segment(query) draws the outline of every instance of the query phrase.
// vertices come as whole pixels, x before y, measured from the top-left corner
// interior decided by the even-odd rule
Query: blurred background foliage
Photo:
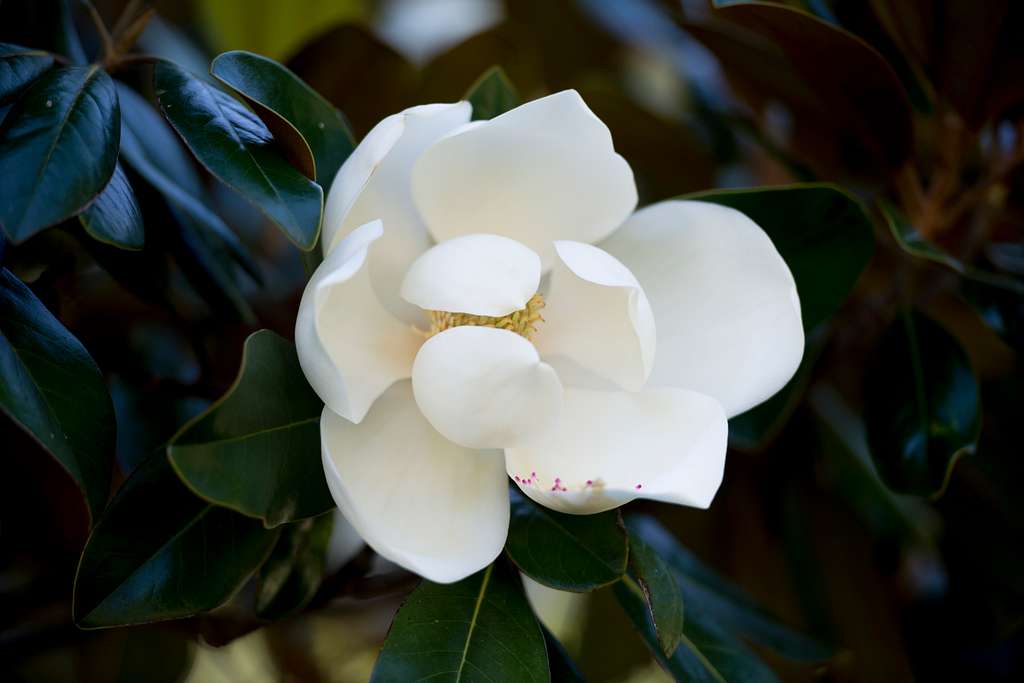
[[[1019,352],[1024,339],[1024,3],[1007,0],[793,0],[773,3],[720,2],[717,10],[704,0],[197,0],[157,3],[137,48],[206,75],[212,55],[244,48],[282,61],[346,114],[358,140],[381,118],[414,103],[457,100],[488,66],[501,65],[523,99],[575,87],[604,122],[636,174],[642,204],[700,190],[813,181],[836,182],[863,201],[874,223],[876,249],[853,294],[838,312],[809,335],[808,358],[794,382],[767,409],[735,420],[725,482],[709,512],[637,503],[629,507],[657,515],[691,550],[785,621],[836,647],[833,658],[810,668],[757,649],[785,681],[1020,680],[1024,669],[1024,506],[1020,506],[1022,381]],[[299,254],[254,208],[204,175],[199,192],[241,241],[212,237],[145,183],[134,183],[146,226],[146,246],[137,254],[103,245],[68,224],[13,246],[0,239],[0,258],[83,343],[104,373],[118,420],[115,490],[134,467],[231,385],[245,336],[259,325],[289,337],[306,274]],[[210,615],[159,625],[83,633],[70,622],[71,585],[89,522],[67,480],[23,432],[4,421],[0,428],[5,473],[0,479],[0,666],[4,680],[366,681],[394,613],[412,584],[404,577],[366,575],[375,562],[367,550],[332,580],[335,592],[299,616],[265,625],[246,615],[252,586]],[[585,595],[557,594],[530,583],[527,592],[591,681],[668,681],[618,608],[610,588]],[[67,54],[101,48],[87,12],[75,2],[0,0],[0,40]],[[923,433],[892,422],[922,384],[930,393]],[[112,25],[126,2],[98,0],[96,10]],[[118,76],[145,92],[147,85],[129,69]],[[910,362],[926,369],[901,386]],[[69,24],[77,26],[83,46],[69,45]],[[955,424],[965,411],[982,424]]]

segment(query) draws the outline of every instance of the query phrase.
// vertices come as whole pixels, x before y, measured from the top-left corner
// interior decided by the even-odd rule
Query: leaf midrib
[[[468,653],[482,604],[493,570],[493,563],[485,571],[474,608],[474,611],[469,623],[469,630],[466,636],[466,640],[458,668],[455,673],[457,682],[462,680],[463,671],[467,662]]]

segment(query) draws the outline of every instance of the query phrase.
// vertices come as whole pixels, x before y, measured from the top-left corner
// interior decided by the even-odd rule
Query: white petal
[[[428,147],[414,166],[412,184],[415,201],[433,237],[440,241],[469,233],[498,233],[522,242],[539,254],[547,268],[553,263],[552,239],[570,239],[591,243],[602,240],[624,221],[636,205],[637,193],[632,171],[626,161],[614,151],[609,129],[590,110],[576,91],[568,90],[524,104],[489,121],[462,128]]]
[[[658,354],[650,380],[651,385],[684,387],[718,398],[731,418],[773,396],[792,376],[800,363],[804,346],[799,300],[791,272],[765,232],[744,214],[728,207],[697,201],[665,201],[640,210],[601,247],[622,261],[635,274],[650,300],[658,325]]]
[[[348,522],[340,511],[336,509],[332,513],[334,521],[325,556],[325,575],[331,575],[336,573],[358,555],[365,543],[353,526]]]
[[[437,245],[420,255],[409,268],[402,283],[401,294],[404,299],[424,309],[500,317],[522,308],[538,290],[541,274],[541,263],[537,254],[516,241],[496,235],[476,234],[452,239]]]
[[[379,220],[356,229],[340,242],[317,269],[304,290],[297,317],[295,335],[300,364],[309,383],[331,410],[355,422],[362,420],[374,400],[395,381],[410,376],[414,357],[423,339],[411,327],[401,322],[382,307],[374,293],[365,264],[369,253],[380,250],[383,231]]]
[[[527,496],[552,509],[575,514],[591,514],[616,507],[639,497],[704,508],[708,507],[722,480],[727,440],[727,422],[720,404],[710,397],[682,389],[660,388],[637,393],[566,389],[560,422],[544,441],[527,447],[506,449],[506,469]]]
[[[507,535],[509,519],[508,487],[500,452],[471,450],[457,446],[438,434],[421,415],[412,396],[410,382],[395,383],[379,400],[362,424],[356,425],[325,409],[321,419],[322,454],[328,486],[339,508],[367,543],[380,555],[432,581],[446,583],[457,581],[487,566],[501,552]]]
[[[472,448],[500,448],[529,443],[541,437],[556,422],[561,409],[562,386],[554,370],[541,360],[534,346],[526,339],[511,331],[477,326],[462,326],[449,329],[428,339],[416,356],[412,374],[415,398],[425,417],[444,436],[461,445]]]
[[[535,340],[543,357],[562,356],[587,370],[628,390],[637,391],[643,387],[654,364],[656,339],[654,318],[645,293],[631,272],[611,255],[594,246],[577,242],[561,241],[554,243],[559,260],[553,269],[544,312],[544,321]]]
[[[372,282],[379,299],[394,314],[413,324],[422,321],[422,313],[402,300],[398,294],[402,276],[414,259],[431,245],[431,239],[413,201],[411,191],[411,175],[414,162],[430,144],[468,121],[471,115],[471,106],[467,101],[451,104],[432,104],[413,107],[383,120],[369,133],[343,165],[332,183],[325,210],[322,243],[328,254],[340,240],[357,227],[373,220],[383,220],[386,230],[380,249],[376,250],[370,262]]]

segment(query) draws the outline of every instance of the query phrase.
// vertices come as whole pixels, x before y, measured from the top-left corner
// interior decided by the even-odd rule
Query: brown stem
[[[98,11],[90,0],[81,0],[82,4],[86,7],[91,20],[95,27],[102,43],[103,47],[104,61],[109,60],[114,53],[114,43],[111,35]]]

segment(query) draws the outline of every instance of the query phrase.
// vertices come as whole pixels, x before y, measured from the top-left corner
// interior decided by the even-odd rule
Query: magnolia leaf
[[[255,611],[259,617],[266,619],[281,619],[296,613],[306,606],[313,598],[324,576],[328,547],[334,523],[334,512],[329,512],[316,517],[285,526],[268,560],[260,569]]]
[[[76,577],[73,601],[73,619],[81,628],[99,628],[138,624],[186,617],[213,609],[228,601],[271,552],[279,531],[265,529],[258,521],[208,503],[194,496],[176,477],[163,453],[158,452],[144,461],[124,483],[96,525],[82,553]]]
[[[275,141],[284,148],[290,161],[308,177],[317,180],[322,187],[329,187],[338,169],[355,147],[354,138],[342,114],[290,70],[271,59],[245,51],[234,51],[220,54],[211,64],[210,71],[214,76],[246,98],[274,136]]]
[[[91,202],[106,186],[114,172],[119,144],[119,110],[114,83],[105,72],[96,65],[87,67],[62,67],[51,70],[38,79],[16,103],[0,125],[0,222],[11,242],[20,243],[42,230],[74,215]]]
[[[670,658],[683,638],[684,620],[684,605],[681,592],[669,568],[659,555],[645,542],[640,534],[634,535],[630,534],[630,545],[629,576],[641,589],[650,614],[658,642],[664,655]]]
[[[504,71],[500,66],[493,66],[481,75],[469,89],[463,98],[472,104],[472,120],[480,120],[491,119],[512,109],[519,105],[521,101],[515,88]]]
[[[548,660],[543,634],[524,594],[517,576],[503,562],[499,561],[480,572],[457,583],[446,585],[423,581],[400,608],[374,669],[371,681],[375,683],[398,681],[431,680],[439,683],[475,680],[516,683],[545,682],[550,680]]]
[[[55,60],[51,54],[41,50],[35,50],[8,43],[0,43],[0,102],[17,97],[21,92],[53,66]]]
[[[113,405],[100,371],[83,345],[68,332],[24,284],[6,269],[0,269],[0,378],[0,410],[27,432],[58,461],[81,492],[91,521],[98,517],[107,499],[115,446],[115,425]]]
[[[766,232],[792,272],[799,293],[804,330],[809,332],[836,312],[848,296],[871,257],[874,249],[873,227],[861,203],[851,195],[833,185],[810,183],[768,188],[732,190],[717,190],[687,195],[683,198],[711,202],[734,208],[746,214]]]
[[[325,480],[321,461],[319,419],[324,406],[305,380],[293,345],[269,330],[260,330],[246,340],[239,374],[234,384],[210,409],[185,425],[168,443],[168,457],[182,480],[200,496],[214,503],[263,520],[268,527],[318,515],[335,507]]]
[[[116,164],[113,176],[105,189],[89,207],[78,216],[87,233],[99,241],[124,249],[138,250],[143,247],[145,235],[141,212],[134,193],[120,165]]]
[[[585,679],[577,666],[563,646],[543,623],[540,624],[543,633],[550,667],[550,673],[551,681],[558,683],[585,683]]]
[[[572,515],[560,513],[537,504],[514,489],[511,493],[511,518],[506,550],[509,556],[521,571],[540,583],[556,589],[578,592],[590,591],[618,580],[627,572],[628,542],[617,510],[590,515]]]
[[[159,60],[154,67],[154,85],[163,113],[200,162],[213,174],[252,203],[280,228],[291,241],[304,251],[312,249],[318,237],[323,203],[323,192],[319,185],[304,176],[275,152],[271,133],[259,118],[235,99],[169,62]]]
[[[957,459],[975,449],[980,434],[981,418],[979,387],[966,354],[954,338],[939,325],[920,313],[906,311],[893,323],[884,335],[866,369],[864,411],[869,448],[881,478],[895,491],[920,495],[939,495],[945,488]]]

